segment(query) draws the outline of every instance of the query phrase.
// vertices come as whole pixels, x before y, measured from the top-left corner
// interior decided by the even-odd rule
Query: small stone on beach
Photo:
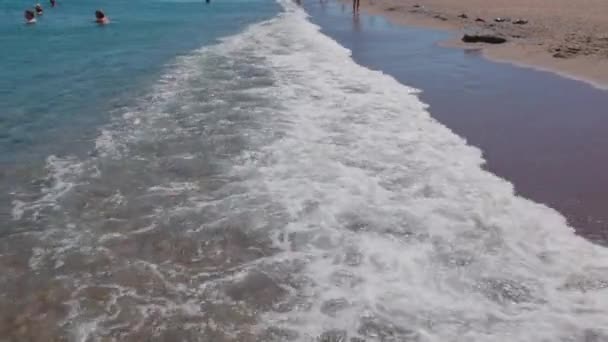
[[[518,19],[512,22],[514,23],[512,24],[523,25],[528,23],[528,20],[522,19]]]
[[[464,14],[460,14],[458,17],[463,19],[467,19],[468,17],[468,15],[467,15],[463,13]]]
[[[476,18],[475,21],[478,22],[486,22],[484,19],[480,18]]]

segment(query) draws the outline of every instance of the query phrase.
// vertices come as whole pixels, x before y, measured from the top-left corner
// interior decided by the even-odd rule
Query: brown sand
[[[372,13],[385,15],[395,22],[410,25],[457,30],[461,32],[489,32],[507,38],[508,42],[501,45],[475,44],[467,44],[460,42],[460,34],[448,45],[469,48],[483,48],[484,55],[494,60],[510,62],[555,72],[568,77],[586,81],[599,87],[608,89],[608,0],[418,0],[362,0],[361,5],[364,10]],[[514,24],[517,19],[527,20],[526,24]],[[495,18],[507,18],[506,22],[496,22]],[[476,21],[477,17],[486,21]],[[461,18],[463,13],[468,18]]]

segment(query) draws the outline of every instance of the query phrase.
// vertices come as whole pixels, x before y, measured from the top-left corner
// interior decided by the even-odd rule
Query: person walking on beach
[[[360,4],[360,0],[353,0],[353,13],[358,13],[359,11]]]

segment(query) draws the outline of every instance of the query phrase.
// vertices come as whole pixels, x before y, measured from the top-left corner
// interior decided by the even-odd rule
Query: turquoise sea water
[[[60,0],[55,8],[42,1],[45,11],[35,25],[23,25],[23,11],[36,3],[22,0],[1,0],[0,5],[0,104],[0,163],[54,153],[62,147],[84,137],[81,133],[93,133],[96,127],[106,121],[111,111],[128,104],[157,79],[163,66],[177,56],[214,42],[221,37],[238,32],[248,25],[276,14],[279,8],[275,1],[261,0],[214,1],[210,4],[194,0],[116,0],[110,1],[88,0]],[[104,9],[112,23],[102,27],[93,23],[96,8]]]

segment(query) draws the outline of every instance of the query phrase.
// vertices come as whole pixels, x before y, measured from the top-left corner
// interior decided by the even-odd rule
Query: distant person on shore
[[[38,3],[37,5],[36,3],[35,10],[36,14],[39,16],[43,14],[43,10],[42,6]]]
[[[24,17],[27,25],[28,24],[32,24],[36,23],[36,19],[35,16],[34,11],[28,9],[24,11]]]
[[[109,19],[108,18],[103,11],[98,9],[98,10],[95,11],[95,16],[96,18],[95,22],[101,25],[103,25],[109,23]]]
[[[359,11],[360,4],[360,0],[353,0],[353,13],[358,13]]]
[[[56,0],[50,0],[50,3],[51,7],[55,7],[56,5]]]

